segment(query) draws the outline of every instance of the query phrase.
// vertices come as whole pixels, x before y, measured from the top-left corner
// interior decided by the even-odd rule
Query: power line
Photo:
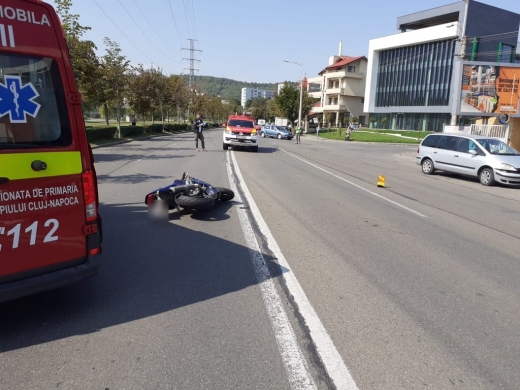
[[[190,27],[187,13],[186,9],[186,5],[185,0],[183,0],[183,6],[186,20],[187,24],[188,30],[190,37],[192,36]]]
[[[155,33],[162,41],[162,42],[168,46],[173,50],[175,50],[169,43],[164,40],[161,36],[155,29],[139,6],[136,0],[133,0],[133,1],[142,15],[145,19],[149,25]]]
[[[193,0],[191,0],[192,10],[194,24],[195,34],[195,38],[198,39],[197,35],[196,20],[194,8],[193,4]]]
[[[166,58],[167,58],[170,60],[175,61],[169,57],[162,52],[148,36],[141,28],[134,19],[131,14],[124,5],[121,0],[118,0],[121,5],[126,12],[137,27],[147,39],[155,48],[156,50]]]
[[[112,23],[135,48],[151,63],[153,63],[153,61],[138,47],[133,43],[133,41],[128,38],[128,37],[117,25],[103,9],[97,2],[98,1],[94,0],[93,1],[98,7]]]
[[[182,41],[178,28],[174,15],[172,5],[170,0],[167,0],[168,2],[171,13],[171,15],[173,19],[174,23],[179,39],[181,47],[183,46]]]

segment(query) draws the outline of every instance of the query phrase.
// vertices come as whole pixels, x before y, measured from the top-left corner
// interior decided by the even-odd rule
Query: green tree
[[[324,115],[324,120],[327,127],[329,127],[331,126],[332,114],[331,112],[326,112]]]
[[[165,110],[167,103],[169,99],[168,82],[167,77],[163,73],[161,68],[150,68],[149,71],[149,75],[151,104],[152,124],[154,123],[154,113],[159,112],[161,116],[161,120],[163,125],[163,132],[164,130],[164,122]]]
[[[243,109],[240,100],[233,98],[229,100],[228,100],[230,107],[231,105],[232,111],[230,112],[235,113],[242,113]]]
[[[255,120],[262,119],[266,119],[267,113],[268,102],[269,100],[265,98],[261,97],[257,97],[259,98],[252,99],[247,102],[246,106],[246,110],[252,112],[252,114],[255,119]]]
[[[388,118],[387,117],[383,117],[381,120],[381,124],[382,124],[384,130],[386,128],[386,124],[388,120]]]
[[[270,122],[274,122],[275,118],[283,116],[283,115],[280,111],[276,102],[274,99],[269,99],[267,103],[266,112],[266,118],[263,118]]]
[[[274,101],[278,108],[278,112],[284,117],[293,122],[298,119],[300,102],[300,91],[292,86],[286,81],[279,94],[274,97]],[[302,102],[302,120],[306,116],[313,106],[319,99],[315,99],[309,96],[306,91],[303,91]]]
[[[117,43],[105,37],[103,42],[106,46],[106,53],[100,60],[98,90],[97,100],[103,107],[107,127],[109,124],[109,108],[115,108],[118,125],[118,132],[120,135],[120,120],[126,94],[127,95],[129,62],[124,55],[121,54],[121,49]]]
[[[79,15],[69,13],[72,6],[72,0],[55,0],[56,6],[56,11],[60,18],[70,55],[73,69],[78,89],[86,101],[93,102],[97,102],[99,71],[99,61],[95,53],[96,47],[92,41],[81,39],[84,34],[92,28],[83,26],[79,22]]]
[[[168,119],[171,112],[180,112],[188,107],[188,90],[187,85],[185,80],[182,76],[176,75],[170,75],[167,79],[167,94],[165,98],[165,102],[167,113]]]
[[[286,118],[292,123],[298,118],[299,110],[299,91],[291,86],[290,86],[288,82],[285,82],[278,95],[273,98],[275,102],[281,115]],[[304,115],[302,108],[302,116]]]
[[[144,128],[145,125],[145,119],[147,114],[152,110],[154,98],[154,92],[152,74],[150,70],[144,69],[142,65],[137,66],[129,76],[128,92],[127,95],[127,101],[132,110],[142,118]]]

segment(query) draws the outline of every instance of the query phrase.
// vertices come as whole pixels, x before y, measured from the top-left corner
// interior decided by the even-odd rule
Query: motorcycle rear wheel
[[[212,208],[216,201],[212,198],[196,197],[192,197],[184,195],[181,195],[176,198],[176,203],[180,206],[184,208],[196,210],[208,210]]]

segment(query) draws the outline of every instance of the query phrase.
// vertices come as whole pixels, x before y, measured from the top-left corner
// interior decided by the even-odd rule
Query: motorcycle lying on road
[[[155,190],[147,194],[145,198],[145,204],[148,206],[151,216],[158,219],[167,217],[169,209],[176,208],[179,213],[181,208],[193,210],[210,210],[214,206],[216,202],[225,202],[234,198],[234,192],[229,189],[221,187],[214,187],[210,184],[204,181],[195,178],[184,172],[180,180],[176,180],[170,185]]]

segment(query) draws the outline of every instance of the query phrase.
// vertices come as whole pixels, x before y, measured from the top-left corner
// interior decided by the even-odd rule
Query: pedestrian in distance
[[[194,128],[195,138],[196,149],[199,153],[198,142],[200,138],[202,146],[203,151],[207,151],[205,148],[205,144],[203,132],[204,123],[202,119],[200,118],[200,114],[196,114],[196,119],[193,125]]]
[[[135,115],[133,115],[131,119],[132,126],[136,126],[136,122],[137,120]]]
[[[317,136],[318,138],[319,136],[320,128],[320,124],[318,122],[316,130]]]
[[[300,138],[302,131],[302,129],[300,125],[298,124],[297,128],[296,129],[296,143],[299,144],[301,143]]]

